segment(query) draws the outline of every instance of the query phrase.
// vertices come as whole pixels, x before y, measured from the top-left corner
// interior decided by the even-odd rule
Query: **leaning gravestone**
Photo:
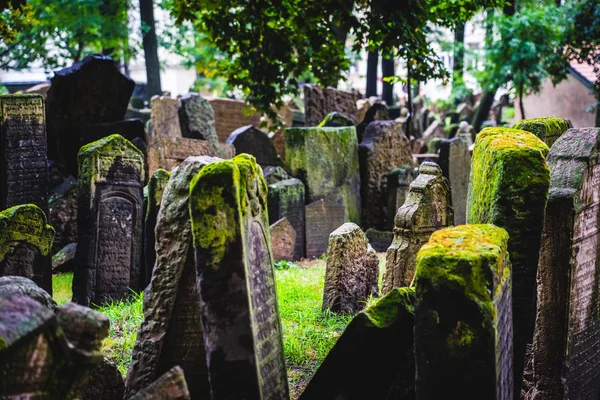
[[[410,286],[415,274],[417,253],[423,244],[427,242],[431,234],[435,231],[451,225],[453,220],[453,211],[450,205],[450,189],[447,179],[442,176],[441,170],[437,164],[429,162],[423,162],[420,167],[420,174],[410,185],[409,192],[405,202],[398,210],[395,218],[394,239],[386,254],[386,269],[383,277],[382,292],[387,294],[392,288]]]
[[[324,399],[342,399],[353,400],[376,399],[414,399],[414,376],[415,372],[413,344],[414,302],[414,288],[400,288],[393,290],[372,306],[362,311],[351,321],[315,373],[300,398],[301,400]]]
[[[269,221],[277,221],[282,218],[286,218],[296,232],[293,260],[298,260],[305,255],[305,208],[304,206],[305,192],[304,184],[299,180],[294,178],[285,180],[269,185],[267,201],[268,205]]]
[[[415,178],[415,169],[409,164],[390,171],[387,177],[387,206],[388,220],[386,229],[393,230],[394,226],[394,217],[398,210],[404,203],[408,194],[410,185]]]
[[[278,220],[270,226],[270,234],[272,242],[272,247],[274,262],[285,261],[290,261],[294,260],[294,253],[296,242],[297,234],[296,232],[285,216],[284,218]]]
[[[156,380],[161,375],[176,365],[182,366],[188,380],[190,392],[194,398],[209,398],[209,390],[201,320],[199,298],[196,286],[196,280],[189,213],[189,201],[190,183],[193,177],[207,165],[220,159],[205,156],[188,158],[178,167],[172,171],[170,179],[163,193],[163,200],[157,216],[155,246],[156,260],[150,285],[145,292],[143,307],[145,317],[138,333],[126,382],[126,393],[125,398],[129,398]]]
[[[76,254],[77,266],[73,280],[73,301],[83,305],[100,304],[113,300],[125,299],[131,292],[140,290],[140,273],[143,248],[143,208],[142,185],[144,178],[144,159],[142,153],[130,142],[116,134],[82,147],[78,156],[79,169],[78,192],[78,228],[79,236]]]
[[[486,128],[477,135],[473,155],[467,205],[467,223],[489,223],[504,228],[509,234],[508,248],[513,270],[514,381],[516,397],[520,392],[527,343],[532,343],[535,317],[536,287],[536,275],[543,223],[549,185],[549,170],[546,164],[547,145],[530,132],[507,128]]]
[[[600,316],[596,310],[600,297],[597,289],[600,284],[596,269],[600,261],[599,245],[600,199],[600,166],[598,162],[598,152],[600,148],[600,128],[584,128],[569,130],[556,140],[549,153],[548,162],[550,169],[550,191],[542,237],[537,279],[538,283],[536,325],[533,346],[533,360],[535,389],[533,399],[546,400],[561,398],[568,392],[568,399],[590,399],[600,397],[600,343],[597,339],[600,335]]]
[[[15,206],[0,212],[0,276],[22,276],[33,280],[38,285],[49,293],[52,294],[52,273],[51,264],[47,262],[52,245],[55,233],[53,228],[47,224],[46,216],[39,207],[31,204]]]
[[[349,117],[354,118],[358,111],[356,102],[359,98],[359,94],[343,91],[329,87],[324,89],[314,85],[306,84],[304,88],[305,126],[310,127],[316,126],[330,113],[336,111]]]
[[[543,117],[541,118],[536,118],[519,121],[513,128],[522,130],[533,133],[535,135],[547,144],[550,149],[556,140],[570,128],[570,124],[568,120],[557,117]]]
[[[226,143],[234,146],[237,155],[244,153],[249,154],[255,157],[259,165],[264,166],[276,166],[281,163],[276,151],[267,134],[252,125],[248,125],[239,128],[232,132],[227,139]]]
[[[289,128],[285,130],[286,161],[293,176],[303,181],[306,187],[307,201],[309,203],[322,199],[326,199],[335,202],[344,207],[345,211],[345,222],[360,223],[361,208],[360,201],[360,181],[358,151],[355,127],[339,127],[337,128]]]
[[[215,122],[214,112],[209,102],[197,93],[188,93],[180,99],[180,106],[178,110],[182,136],[188,138],[208,141],[213,147],[218,148],[218,137]]]
[[[130,399],[132,400],[189,400],[191,399],[183,369],[178,366],[175,366],[163,374],[154,382]]]
[[[371,296],[378,297],[379,259],[359,226],[353,223],[345,223],[329,235],[329,239],[322,310],[328,310],[340,314],[354,314],[365,308],[365,305]]]
[[[273,261],[271,253],[267,211],[267,187],[260,168],[252,156],[240,155],[231,160],[214,163],[201,170],[191,183],[190,211],[196,262],[196,270],[207,362],[212,398],[289,399],[287,377],[284,359],[282,335],[276,294]]]
[[[305,208],[305,230],[306,258],[316,258],[327,252],[329,235],[344,223],[344,208],[340,205],[327,200],[322,199],[309,204]]]
[[[48,178],[47,145],[43,95],[9,95],[0,97],[0,210],[21,204],[35,204],[46,213],[48,209]]]
[[[439,399],[448,398],[513,400],[511,285],[511,267],[507,250],[508,235],[505,230],[491,225],[463,225],[437,231],[432,234],[429,242],[422,247],[417,256],[417,271],[414,283],[416,294],[414,336],[416,367],[416,399]]]
[[[445,140],[440,144],[439,157],[438,162],[444,176],[449,180],[451,192],[451,202],[454,213],[454,221],[453,225],[461,225],[466,223],[466,208],[471,162],[471,157],[468,145],[462,138],[454,138],[453,139]]]
[[[368,125],[358,150],[360,163],[362,223],[365,227],[382,230],[386,228],[389,219],[393,219],[395,214],[387,215],[387,178],[390,171],[405,165],[412,166],[413,162],[410,143],[404,132],[405,124],[401,122],[391,121],[375,121]]]

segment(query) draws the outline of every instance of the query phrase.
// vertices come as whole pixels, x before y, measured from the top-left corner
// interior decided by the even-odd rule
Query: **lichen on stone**
[[[373,305],[362,311],[359,315],[362,315],[370,321],[370,323],[379,328],[385,328],[390,326],[396,321],[400,314],[399,310],[404,310],[410,314],[414,314],[415,289],[404,287],[393,289]]]
[[[147,196],[153,195],[153,199],[148,198],[148,206],[146,212],[147,213],[146,218],[150,212],[155,211],[157,207],[161,202],[164,190],[169,180],[170,176],[170,172],[163,169],[158,169],[152,173],[147,186]]]
[[[535,135],[546,143],[550,148],[558,138],[569,129],[569,121],[563,118],[555,117],[543,117],[541,118],[537,118],[522,120],[513,126],[514,129],[518,129],[533,133]]]
[[[0,261],[4,260],[5,256],[20,242],[26,242],[38,248],[41,254],[45,256],[48,255],[53,243],[55,232],[54,228],[47,224],[46,216],[40,208],[32,204],[25,204],[12,207],[0,212]]]

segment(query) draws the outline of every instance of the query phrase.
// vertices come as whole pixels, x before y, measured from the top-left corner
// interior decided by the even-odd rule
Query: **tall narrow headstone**
[[[513,128],[522,130],[533,133],[535,135],[547,144],[549,148],[551,147],[556,140],[570,128],[570,124],[568,120],[557,117],[544,117],[540,118],[537,118],[522,120],[515,124]]]
[[[547,400],[561,398],[567,393],[569,399],[582,399],[599,398],[600,392],[600,315],[597,308],[600,303],[598,268],[600,257],[600,168],[598,162],[598,152],[600,148],[600,128],[583,128],[569,130],[556,140],[549,153],[548,162],[550,169],[550,193],[546,210],[538,268],[537,312],[533,351],[534,382],[535,386],[533,398],[537,400]]]
[[[169,94],[164,96],[155,96],[152,98],[150,103],[152,111],[151,121],[152,123],[152,129],[150,133],[151,138],[168,136],[173,137],[183,137],[182,134],[179,116],[179,109],[181,106],[181,100],[172,98]]]
[[[489,223],[504,228],[509,234],[508,248],[510,255],[513,273],[514,381],[516,399],[520,392],[527,343],[532,343],[535,318],[536,286],[536,276],[545,208],[549,189],[549,170],[546,164],[546,156],[549,150],[544,142],[529,132],[507,128],[486,128],[477,135],[473,155],[467,205],[467,223]]]
[[[354,118],[358,111],[356,103],[359,97],[356,93],[342,91],[334,88],[329,87],[324,89],[314,85],[306,84],[304,87],[305,125],[309,127],[317,126],[329,113],[336,111],[349,117]]]
[[[398,210],[395,218],[394,237],[392,244],[387,251],[386,258],[386,269],[383,277],[382,292],[387,294],[392,288],[410,286],[415,274],[417,254],[422,245],[428,241],[431,234],[435,231],[451,225],[453,220],[453,211],[450,205],[450,189],[447,179],[442,176],[441,170],[437,164],[425,161],[420,167],[420,174],[410,185],[409,192],[405,202]]]
[[[305,208],[305,228],[306,258],[316,258],[327,252],[329,235],[344,223],[344,209],[341,205],[322,199],[309,204]]]
[[[298,260],[305,256],[305,209],[304,205],[305,193],[305,189],[304,184],[299,180],[294,178],[285,180],[269,185],[268,190],[268,207],[269,221],[273,223],[282,218],[286,218],[292,226],[296,232],[296,240],[294,248],[294,260]]]
[[[184,370],[192,397],[197,398],[210,398],[200,311],[199,296],[197,292],[189,208],[190,183],[193,177],[207,165],[220,159],[204,156],[189,158],[173,171],[162,196],[163,200],[157,216],[155,245],[156,259],[150,284],[145,293],[143,307],[145,317],[137,336],[132,356],[132,362],[126,380],[126,391],[125,398],[129,398],[149,385],[177,364]]]
[[[190,211],[195,252],[197,277],[207,362],[212,398],[281,399],[289,399],[286,367],[284,360],[282,334],[275,287],[275,279],[266,206],[267,198],[267,187],[260,168],[251,155],[240,155],[231,160],[214,163],[201,170],[191,183]]]
[[[454,213],[454,221],[453,225],[461,225],[466,223],[466,207],[471,164],[471,157],[467,142],[460,138],[452,138],[454,139],[445,140],[440,144],[439,157],[438,162],[444,176],[449,180],[451,192],[451,202]]]
[[[507,248],[508,236],[505,230],[491,225],[463,225],[437,231],[432,234],[429,242],[422,247],[417,256],[417,271],[414,284],[416,292],[414,335],[416,367],[416,399],[436,399],[449,398],[511,400],[513,396],[511,270]]]
[[[237,155],[244,153],[249,154],[255,157],[260,166],[277,166],[281,162],[274,147],[266,133],[258,129],[252,125],[248,125],[239,128],[232,132],[227,139],[226,143],[234,146]]]
[[[30,279],[49,293],[52,293],[52,266],[47,261],[53,242],[55,231],[47,222],[45,214],[39,207],[30,204],[26,205],[15,206],[0,212],[0,276],[22,276]]]
[[[361,184],[362,225],[366,227],[382,230],[386,228],[389,220],[394,218],[395,212],[388,216],[387,197],[388,184],[387,180],[389,172],[404,165],[412,166],[413,162],[409,138],[405,134],[405,123],[393,121],[375,121],[367,126],[363,140],[360,144],[359,149]]]
[[[143,249],[143,201],[144,161],[143,154],[130,142],[119,135],[115,134],[82,147],[78,156],[79,171],[78,190],[78,229],[79,235],[76,256],[78,266],[75,272],[73,282],[73,300],[81,305],[101,304],[108,301],[123,299],[129,296],[132,290],[137,291],[141,289],[140,274]]]
[[[394,227],[394,218],[398,210],[404,203],[408,194],[410,185],[415,178],[416,178],[415,169],[410,165],[405,165],[390,171],[387,177],[387,195],[388,215],[389,215],[386,229],[391,231]]]

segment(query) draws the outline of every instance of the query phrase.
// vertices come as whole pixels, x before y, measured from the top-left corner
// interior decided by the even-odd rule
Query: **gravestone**
[[[313,259],[327,252],[329,235],[344,223],[344,208],[338,204],[330,201],[321,199],[305,206],[305,230],[306,258]]]
[[[445,138],[445,135],[444,126],[442,122],[438,120],[434,120],[425,130],[423,134],[423,140],[428,141],[434,138]]]
[[[306,188],[306,202],[311,203],[320,199],[326,199],[343,206],[345,210],[345,222],[360,223],[361,208],[360,199],[360,180],[358,150],[355,127],[339,127],[337,128],[289,128],[285,130],[286,154],[286,162],[292,175],[302,181]]]
[[[388,224],[388,219],[393,219],[395,213],[388,215],[387,202],[387,180],[389,172],[404,165],[412,166],[413,162],[410,143],[404,132],[405,128],[404,123],[392,121],[375,121],[368,125],[358,150],[360,163],[362,223],[366,228],[385,229]]]
[[[191,399],[183,369],[178,366],[175,366],[163,374],[154,382],[130,399],[133,400],[157,400],[161,399],[168,400],[189,400]]]
[[[522,120],[515,124],[513,128],[522,130],[533,133],[535,135],[547,144],[549,148],[552,147],[553,143],[571,127],[569,121],[565,119],[557,117],[543,117],[541,118],[537,118]]]
[[[40,208],[31,204],[15,206],[0,212],[0,276],[20,276],[32,279],[38,286],[52,294],[52,274],[51,263],[47,263],[54,237],[54,229],[47,223],[45,214]]]
[[[141,290],[140,274],[143,249],[143,210],[142,183],[144,179],[144,159],[142,153],[130,142],[119,135],[115,134],[82,147],[78,156],[79,171],[78,188],[78,229],[79,235],[76,256],[77,267],[73,279],[73,301],[86,306],[93,304],[99,305],[109,301],[123,299],[129,296],[132,290],[137,291]]]
[[[447,179],[443,176],[440,168],[437,164],[429,162],[423,162],[420,167],[418,176],[410,185],[409,192],[405,202],[398,210],[395,217],[394,239],[386,254],[386,267],[382,283],[382,292],[387,294],[392,288],[410,286],[415,274],[417,253],[423,244],[427,242],[434,231],[451,225],[453,220],[453,211],[450,205],[450,189]]]
[[[355,126],[356,122],[351,118],[341,113],[337,112],[331,112],[319,123],[318,127],[334,127],[351,126]]]
[[[284,359],[282,334],[277,301],[266,205],[267,197],[267,187],[260,168],[253,157],[243,154],[230,160],[217,162],[201,170],[192,182],[190,193],[190,211],[195,253],[198,290],[211,392],[212,398],[289,399],[287,377]]]
[[[215,124],[214,112],[209,102],[197,93],[189,93],[180,98],[179,117],[182,136],[188,138],[208,141],[214,148],[219,148],[218,137]]]
[[[263,175],[268,185],[271,185],[281,181],[286,180],[291,178],[283,168],[278,166],[268,166],[263,168]]]
[[[56,231],[52,252],[54,254],[65,246],[78,241],[77,222],[77,180],[70,175],[64,182],[54,189],[48,201],[48,218],[50,225],[52,225]]]
[[[305,121],[305,126],[310,127],[316,126],[331,112],[338,112],[352,118],[356,115],[358,110],[356,102],[359,98],[359,94],[343,91],[329,87],[324,89],[314,85],[308,84],[303,85],[304,95]]]
[[[404,203],[408,194],[410,185],[415,178],[415,169],[410,165],[405,165],[390,171],[387,177],[387,197],[388,217],[386,230],[393,230],[394,226],[394,216],[396,215],[397,211]]]
[[[304,206],[305,192],[304,184],[299,180],[294,178],[285,180],[269,185],[267,199],[268,207],[269,221],[277,221],[282,218],[286,218],[296,233],[296,237],[293,260],[298,260],[305,255],[305,208]]]
[[[54,274],[68,272],[72,272],[75,270],[76,266],[75,256],[76,254],[77,243],[70,243],[56,253],[52,255],[52,273]]]
[[[351,321],[317,370],[300,397],[301,400],[322,399],[345,399],[352,400],[375,399],[414,399],[414,376],[415,372],[413,342],[414,306],[414,288],[400,288],[393,290],[373,305],[357,314]]]
[[[35,204],[46,213],[48,209],[48,170],[44,104],[43,95],[1,95],[0,100],[0,210],[21,204]]]
[[[232,132],[227,139],[226,143],[234,146],[237,155],[244,153],[249,154],[255,157],[259,165],[264,166],[276,166],[281,163],[276,151],[267,134],[264,132],[251,125],[247,125],[239,128]]]
[[[105,357],[102,361],[92,372],[93,379],[91,379],[86,387],[82,400],[122,400],[124,392],[124,384],[122,376],[116,365],[107,359]]]
[[[345,223],[330,234],[329,238],[322,310],[328,310],[340,314],[354,314],[365,308],[370,296],[378,297],[379,260],[377,256],[360,227],[353,223]]]
[[[383,231],[377,230],[373,228],[368,228],[365,234],[370,244],[376,252],[386,252],[391,245],[393,241],[394,236],[393,232],[389,231]]]
[[[80,145],[82,146],[101,139],[115,133],[119,134],[129,141],[140,140],[145,143],[146,137],[144,124],[141,119],[135,118],[123,120],[86,125],[85,126],[81,133],[80,140]]]
[[[168,183],[171,173],[162,169],[158,169],[151,176],[147,186],[148,190],[148,196],[145,210],[144,225],[144,260],[145,264],[140,279],[142,288],[144,288],[149,284],[156,259],[155,244],[155,231],[158,213],[161,205],[164,191]]]
[[[477,135],[473,154],[467,204],[467,223],[489,223],[505,229],[509,234],[508,248],[513,272],[514,385],[515,398],[520,393],[526,348],[526,344],[532,343],[535,317],[536,287],[536,275],[543,223],[549,185],[549,170],[546,164],[548,148],[544,142],[529,132],[508,128],[486,128]]]
[[[367,110],[364,117],[360,123],[356,126],[357,136],[359,143],[362,142],[363,136],[366,129],[369,124],[374,121],[379,120],[387,120],[391,119],[388,115],[388,109],[386,105],[382,103],[375,103]]]
[[[23,295],[32,299],[43,305],[45,307],[53,311],[57,310],[57,305],[49,293],[42,289],[31,280],[27,278],[19,276],[4,276],[0,278],[0,293],[11,293],[11,295],[18,294]]]
[[[449,180],[451,192],[451,202],[454,213],[454,221],[453,225],[461,225],[466,223],[466,208],[471,162],[471,155],[467,144],[462,138],[453,138],[442,142],[440,146],[439,157],[438,161],[444,177]]]
[[[151,120],[152,128],[149,134],[152,138],[168,136],[171,137],[183,137],[179,117],[179,110],[181,106],[180,100],[176,98],[175,99],[168,95],[162,96],[153,96],[150,103],[151,111],[152,109]]]
[[[289,222],[285,217],[273,223],[270,227],[270,234],[271,238],[274,262],[278,262],[282,260],[289,261],[294,260],[294,252],[296,243],[297,233]]]
[[[432,234],[429,242],[422,247],[417,256],[417,272],[414,284],[416,291],[414,338],[416,366],[416,399],[441,399],[448,398],[513,400],[511,286],[511,267],[507,250],[508,235],[505,230],[491,225],[462,225],[437,231]]]
[[[581,399],[598,398],[600,394],[600,344],[597,339],[600,335],[600,317],[596,309],[599,302],[597,266],[600,261],[598,224],[600,220],[600,167],[598,160],[600,133],[599,128],[582,128],[569,130],[554,142],[547,159],[550,170],[550,191],[545,217],[537,276],[538,283],[536,325],[533,346],[534,388],[533,399],[539,400],[562,398],[566,392],[569,399]]]

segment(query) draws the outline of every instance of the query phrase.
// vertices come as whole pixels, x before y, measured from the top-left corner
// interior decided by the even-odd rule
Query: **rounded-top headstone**
[[[5,211],[0,212],[0,261],[3,261],[7,254],[12,251],[17,242],[25,242],[36,247],[43,256],[48,255],[53,242],[55,232],[53,228],[47,224],[46,216],[40,208],[32,204],[13,206]]]
[[[258,164],[262,166],[275,166],[280,164],[280,161],[276,151],[267,134],[252,125],[247,125],[237,129],[230,134],[226,142],[227,144],[231,144],[235,147],[236,155],[246,153],[255,157]]]

